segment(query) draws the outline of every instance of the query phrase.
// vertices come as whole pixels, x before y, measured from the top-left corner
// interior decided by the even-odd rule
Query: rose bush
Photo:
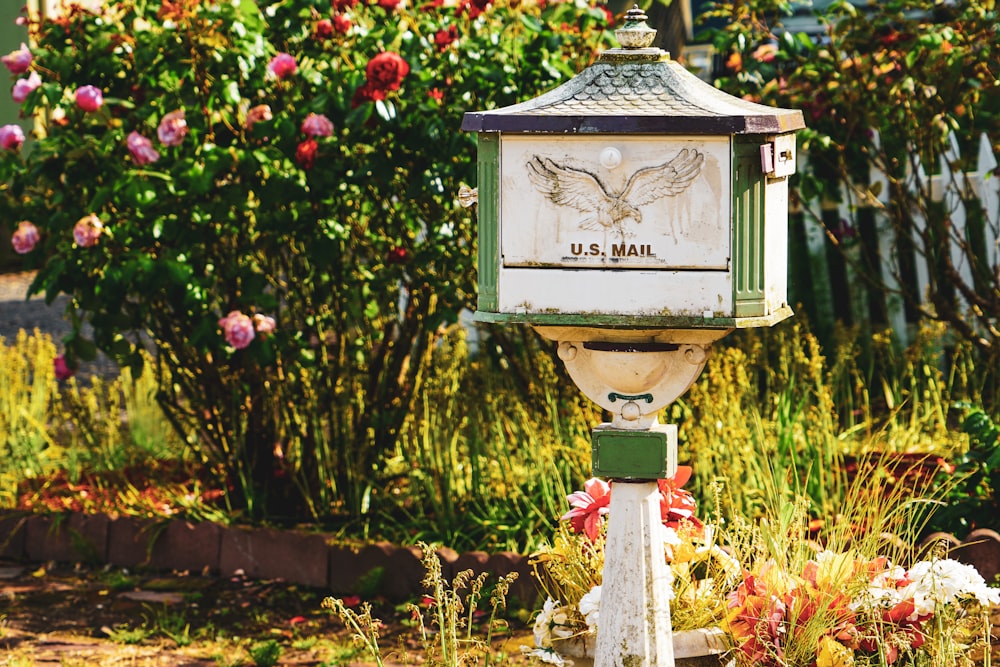
[[[29,80],[16,89],[24,116],[45,115],[31,151],[21,149],[24,138],[17,125],[0,126],[0,210],[8,219],[26,221],[14,242],[38,272],[30,292],[68,296],[73,332],[65,340],[67,369],[101,349],[123,364],[142,366],[141,346],[152,343],[162,407],[203,460],[228,478],[231,504],[256,516],[370,512],[383,458],[394,447],[438,332],[472,302],[475,261],[472,213],[456,205],[458,186],[475,181],[475,137],[458,132],[463,111],[510,104],[536,94],[583,69],[607,31],[604,10],[570,3],[372,3],[314,0],[165,3],[123,0],[94,13],[72,4],[61,17],[27,21],[32,43],[2,59],[13,77]],[[92,340],[81,334],[84,323],[92,325]]]

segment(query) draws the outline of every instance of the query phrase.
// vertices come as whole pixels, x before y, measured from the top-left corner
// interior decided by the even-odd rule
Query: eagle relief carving
[[[570,207],[589,215],[580,221],[579,228],[586,230],[600,230],[616,232],[623,238],[633,235],[626,230],[625,222],[631,220],[638,224],[643,223],[640,208],[665,197],[675,196],[685,191],[700,174],[705,156],[695,149],[683,148],[670,160],[660,165],[638,169],[629,178],[620,192],[613,192],[594,174],[583,169],[569,166],[536,154],[526,164],[528,177],[533,185],[554,205]]]

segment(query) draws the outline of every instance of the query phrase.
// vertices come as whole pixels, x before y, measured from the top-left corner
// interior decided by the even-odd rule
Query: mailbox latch
[[[761,165],[763,173],[767,176],[773,178],[787,177],[795,173],[796,153],[795,134],[791,133],[773,137],[768,142],[760,146]]]

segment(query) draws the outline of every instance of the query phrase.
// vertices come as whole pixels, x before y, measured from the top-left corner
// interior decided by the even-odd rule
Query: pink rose
[[[21,104],[27,99],[28,95],[40,86],[42,82],[40,76],[33,70],[28,77],[19,79],[15,83],[12,92],[12,98],[16,103]]]
[[[316,155],[318,151],[318,144],[312,137],[300,143],[296,150],[296,161],[305,169],[311,169],[314,164]]]
[[[242,349],[247,347],[251,343],[255,336],[255,332],[253,323],[250,317],[237,310],[233,310],[226,317],[219,319],[219,326],[222,327],[225,339],[230,345],[237,349]]]
[[[103,231],[104,226],[100,219],[94,214],[90,214],[80,219],[75,225],[73,231],[74,240],[78,246],[86,248],[96,245]]]
[[[151,140],[142,135],[136,131],[132,131],[127,138],[127,146],[135,162],[140,166],[150,164],[156,162],[160,157],[160,153],[154,149]]]
[[[157,134],[161,143],[167,146],[176,146],[181,144],[188,133],[188,129],[183,108],[165,114],[158,125]]]
[[[245,124],[247,130],[251,130],[256,123],[263,121],[271,120],[273,117],[271,109],[268,104],[261,104],[251,108],[247,113]]]
[[[28,70],[32,62],[32,55],[29,49],[25,43],[21,43],[20,49],[13,51],[9,54],[0,58],[2,62],[12,74],[17,75],[22,74]]]
[[[301,126],[301,131],[308,136],[317,137],[327,137],[332,135],[334,127],[332,122],[324,115],[320,114],[310,113],[303,122]]]
[[[54,372],[57,380],[62,381],[66,380],[73,376],[75,372],[75,370],[69,367],[67,363],[64,355],[60,354],[54,360]]]
[[[12,244],[16,253],[21,254],[26,254],[32,251],[39,240],[40,236],[38,230],[35,225],[28,221],[20,221],[17,228],[12,237]]]
[[[295,74],[297,70],[297,64],[296,60],[292,55],[283,52],[277,54],[269,63],[267,67],[269,74],[278,79],[285,79]]]
[[[75,94],[75,99],[77,106],[86,112],[93,112],[98,110],[103,104],[103,96],[101,90],[92,85],[86,85],[78,88]]]
[[[13,124],[9,124],[0,127],[0,147],[7,150],[19,150],[25,139],[23,131],[19,125]]]
[[[263,315],[258,313],[253,315],[253,321],[255,330],[263,336],[265,336],[274,332],[276,328],[276,322],[273,317]]]

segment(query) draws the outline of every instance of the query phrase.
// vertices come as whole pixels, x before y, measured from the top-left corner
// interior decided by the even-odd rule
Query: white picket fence
[[[793,216],[793,222],[799,218],[803,226],[809,272],[812,284],[810,307],[821,328],[829,328],[839,315],[834,301],[842,305],[847,296],[851,321],[869,322],[870,298],[884,299],[879,308],[902,344],[909,342],[914,318],[908,316],[899,288],[898,276],[905,274],[901,262],[909,262],[920,295],[925,303],[929,279],[927,263],[920,257],[904,258],[884,209],[891,195],[887,175],[873,167],[868,175],[868,184],[841,185],[839,202],[805,202],[800,216]],[[952,133],[935,172],[929,176],[918,160],[908,172],[907,185],[912,192],[929,189],[932,201],[943,203],[951,222],[950,258],[966,285],[973,285],[973,277],[966,253],[972,225],[979,225],[985,257],[980,257],[990,269],[995,284],[1000,284],[1000,170],[988,136],[980,135],[975,172],[958,171],[962,163],[958,139]],[[877,237],[877,262],[882,283],[887,289],[879,290],[865,281],[855,267],[863,261],[861,244],[849,244],[841,275],[832,275],[827,230],[831,222],[848,221],[857,225],[861,209],[868,209],[874,220],[874,230]],[[927,224],[920,211],[914,211],[914,246],[920,248],[919,233]],[[971,206],[982,207],[982,216],[969,216]],[[792,299],[805,297],[792,283]],[[800,160],[800,170],[808,169],[807,156]],[[815,217],[811,212],[821,211],[827,224]]]

